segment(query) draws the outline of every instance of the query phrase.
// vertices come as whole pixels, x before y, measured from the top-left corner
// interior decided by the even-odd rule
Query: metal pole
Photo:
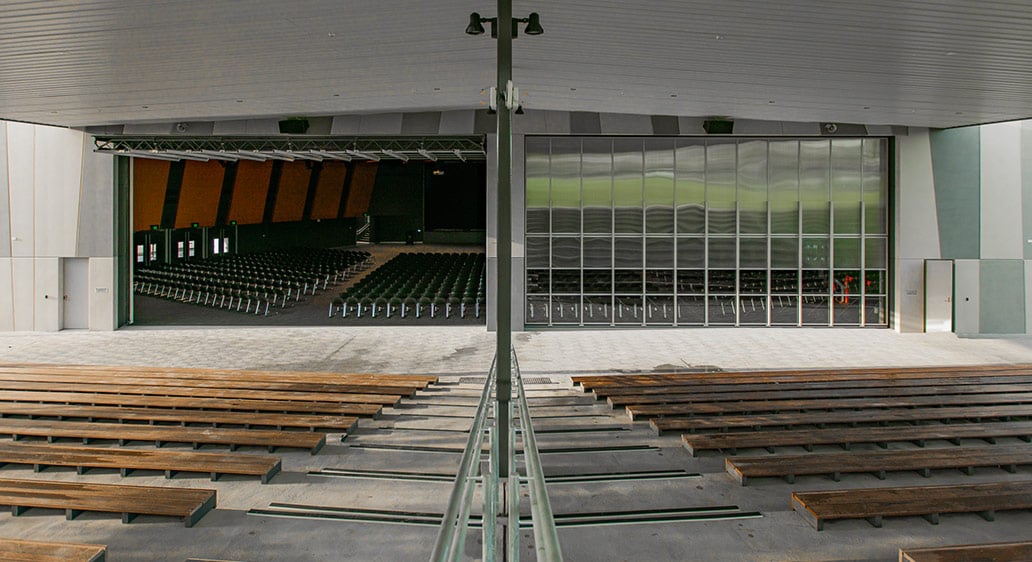
[[[497,371],[497,429],[500,436],[509,435],[511,422],[509,405],[511,400],[511,247],[511,175],[512,171],[511,154],[511,129],[513,110],[504,103],[504,94],[512,77],[512,13],[511,0],[497,0],[497,168],[498,172],[497,191],[497,311],[496,351]],[[507,439],[503,438],[499,440],[499,477],[508,478],[509,459],[511,454]],[[509,532],[518,532],[517,528]]]

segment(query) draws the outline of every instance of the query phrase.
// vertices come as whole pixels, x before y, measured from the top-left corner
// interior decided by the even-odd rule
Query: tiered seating
[[[920,548],[910,548],[900,549],[899,556],[899,562],[969,562],[973,561],[988,562],[1025,562],[1032,559],[1032,542],[1012,542],[1008,543],[977,544]]]
[[[107,549],[105,545],[91,544],[63,543],[32,541],[13,539],[0,539],[0,560],[19,562],[105,562]]]
[[[469,316],[479,318],[485,302],[485,256],[481,253],[402,253],[381,266],[340,295],[343,317],[367,317],[405,318],[411,315],[418,318],[428,315],[432,318],[465,318]]]
[[[309,294],[314,294],[344,280],[351,274],[371,264],[370,253],[359,251],[320,249],[299,249],[288,252],[280,251],[241,255],[224,254],[207,259],[156,265],[137,269],[134,274],[134,289],[136,293],[172,300],[252,314],[268,314],[276,308],[283,308]]]

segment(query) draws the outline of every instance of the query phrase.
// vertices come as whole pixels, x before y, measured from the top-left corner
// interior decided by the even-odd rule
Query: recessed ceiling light
[[[149,109],[149,106],[148,105],[144,105],[140,107],[143,109]]]
[[[333,94],[333,97],[340,97],[340,94]]]
[[[571,86],[570,91],[575,91],[578,89],[573,87],[572,87]]]
[[[331,32],[330,32],[326,35],[330,38],[334,38],[335,37],[335,33]]]
[[[872,108],[869,106],[864,106],[863,108],[864,110],[868,110]]]
[[[719,34],[714,36],[714,39],[719,41],[724,39],[724,36]]]
[[[957,53],[953,51],[949,51],[945,53],[947,54],[945,55],[950,56],[955,56]]]
[[[775,100],[768,100],[768,104],[774,104],[776,103]]]
[[[237,98],[236,103],[242,103],[245,101],[242,99],[238,99]]]
[[[670,97],[672,98],[676,98],[679,96],[676,94],[670,94]]]
[[[441,91],[441,88],[439,87],[435,87],[434,86],[433,91]]]
[[[955,115],[963,115],[963,112],[959,111],[955,112]]]

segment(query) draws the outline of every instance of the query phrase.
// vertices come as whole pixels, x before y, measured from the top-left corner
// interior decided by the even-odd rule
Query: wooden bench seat
[[[47,466],[75,467],[80,474],[91,468],[102,468],[119,469],[124,477],[134,470],[162,470],[169,479],[177,472],[208,473],[213,481],[223,474],[258,476],[264,485],[281,470],[281,460],[276,457],[260,455],[226,454],[199,452],[149,449],[145,450],[116,448],[7,443],[0,442],[0,464],[31,464],[37,472]]]
[[[822,530],[826,521],[845,519],[868,519],[874,526],[881,526],[883,517],[906,516],[927,516],[932,523],[937,523],[939,514],[952,513],[978,513],[991,520],[996,511],[1032,509],[1032,481],[1012,481],[972,484],[910,487],[872,488],[821,491],[793,492],[791,498],[793,510],[798,513],[818,530]]]
[[[977,394],[1028,393],[1032,392],[1032,383],[1018,384],[946,386],[945,385],[885,388],[848,388],[752,391],[733,391],[714,393],[685,393],[654,395],[632,395],[610,396],[606,399],[608,404],[614,408],[629,406],[671,404],[697,404],[711,402],[745,401],[750,402],[825,399],[906,397],[929,396],[952,396]]]
[[[9,562],[105,562],[107,549],[106,545],[92,544],[47,542],[11,539],[0,539],[0,559]]]
[[[0,390],[0,401],[16,402],[31,402],[142,407],[229,410],[256,412],[293,412],[317,414],[332,414],[346,416],[365,416],[372,417],[379,414],[382,407],[377,404],[341,404],[317,402],[274,400],[228,399],[163,396],[119,395],[103,393],[8,391]]]
[[[886,472],[905,471],[916,471],[928,477],[933,469],[963,469],[970,473],[976,467],[1002,467],[1013,473],[1016,467],[1032,464],[1032,446],[997,446],[992,447],[969,447],[839,453],[816,453],[797,455],[774,455],[751,457],[727,458],[725,462],[727,472],[744,486],[749,479],[761,477],[783,477],[793,483],[796,476],[826,474],[837,480],[841,473],[872,473],[883,479]]]
[[[675,430],[688,432],[703,431],[713,432],[737,428],[753,428],[777,426],[789,427],[805,425],[821,427],[828,424],[857,424],[913,422],[937,420],[975,420],[1032,416],[1032,404],[997,406],[916,408],[840,410],[769,414],[651,418],[648,424],[659,434],[665,431]]]
[[[236,425],[247,427],[258,426],[304,428],[312,430],[351,431],[357,423],[357,418],[348,416],[312,415],[205,410],[149,408],[135,408],[111,406],[80,406],[61,404],[39,404],[15,402],[0,402],[0,416],[13,415],[80,419],[98,419],[122,421],[188,423]]]
[[[1016,404],[1032,404],[1032,392],[1017,392],[1013,393],[1001,393],[962,395],[948,395],[827,399],[771,400],[690,404],[673,404],[637,406],[631,404],[625,409],[632,420],[644,417],[708,415],[720,415],[756,412],[766,412],[822,410],[838,410],[886,408],[892,409],[916,407],[943,406],[964,406],[968,407]]]
[[[988,423],[927,424],[914,426],[870,427],[857,428],[843,427],[820,429],[773,430],[727,433],[682,434],[683,445],[695,457],[700,451],[721,450],[733,455],[738,448],[763,447],[770,449],[780,446],[805,446],[836,444],[846,447],[854,443],[876,443],[884,445],[890,442],[914,442],[923,447],[925,440],[956,440],[964,438],[972,438],[989,440],[1008,437],[1017,437],[1029,442],[1032,433],[1032,422],[1000,422]]]
[[[0,435],[10,435],[16,440],[23,436],[44,437],[51,441],[57,438],[71,438],[82,439],[85,445],[91,440],[118,440],[120,444],[130,441],[150,441],[159,447],[166,443],[188,443],[198,447],[203,444],[228,445],[232,451],[239,446],[257,446],[266,447],[271,451],[280,447],[309,449],[313,456],[326,444],[326,435],[322,433],[275,430],[221,428],[138,424],[59,421],[32,419],[0,418]]]
[[[1010,542],[1006,543],[994,543],[918,548],[899,549],[899,562],[1027,562],[1032,559],[1032,542]]]
[[[182,517],[187,527],[191,527],[211,510],[216,507],[216,490],[172,487],[159,487],[80,483],[38,480],[0,479],[0,505],[9,505],[13,515],[18,516],[30,508],[64,509],[68,519],[73,519],[83,511],[121,513],[123,523],[127,523],[139,515],[152,515]]]

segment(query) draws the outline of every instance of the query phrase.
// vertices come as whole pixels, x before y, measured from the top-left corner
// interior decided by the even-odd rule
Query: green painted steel
[[[944,259],[978,259],[980,255],[980,163],[980,129],[976,127],[936,131],[930,132],[930,140],[941,256]]]
[[[1025,281],[1024,260],[982,260],[980,266],[980,334],[1018,334],[1025,333]]]

